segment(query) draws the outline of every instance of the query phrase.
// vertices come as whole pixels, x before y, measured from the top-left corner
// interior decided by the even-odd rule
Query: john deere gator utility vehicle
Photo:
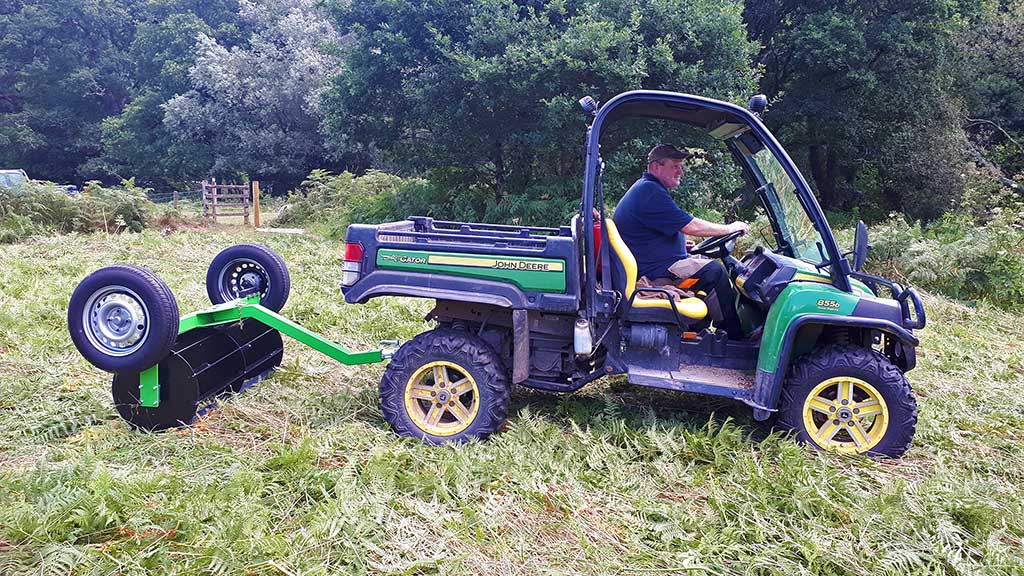
[[[382,378],[380,390],[383,415],[396,432],[436,444],[484,437],[498,430],[506,420],[511,384],[557,392],[572,392],[604,376],[625,375],[628,384],[731,398],[750,406],[757,421],[772,418],[815,447],[847,453],[899,456],[910,446],[917,419],[916,401],[904,373],[915,367],[916,330],[925,326],[925,312],[914,289],[860,271],[867,253],[866,227],[859,223],[851,260],[841,251],[810,188],[786,152],[760,120],[766,99],[754,96],[748,109],[704,97],[659,91],[636,91],[621,94],[600,106],[588,96],[579,102],[589,116],[580,211],[568,225],[554,228],[448,222],[421,217],[379,225],[350,225],[346,235],[343,292],[349,304],[392,295],[433,299],[436,303],[429,316],[437,326],[403,344],[395,353]],[[705,240],[689,252],[722,260],[739,294],[735,304],[746,330],[762,329],[760,341],[736,340],[709,329],[707,305],[699,296],[675,300],[662,288],[638,287],[636,259],[604,211],[602,136],[611,125],[629,117],[678,122],[711,136],[727,149],[770,222],[771,238],[742,255],[733,255],[739,233]],[[642,298],[659,292],[666,298]]]

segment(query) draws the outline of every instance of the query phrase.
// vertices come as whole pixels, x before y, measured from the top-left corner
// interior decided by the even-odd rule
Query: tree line
[[[413,0],[7,0],[0,8],[0,168],[24,168],[32,177],[75,183],[129,179],[155,190],[183,189],[208,176],[271,181],[279,193],[295,187],[314,169],[362,173],[370,169],[424,179],[446,194],[508,214],[521,205],[571,207],[578,194],[585,119],[575,101],[586,94],[603,101],[622,91],[643,88],[690,92],[744,104],[753,93],[765,92],[770,103],[765,119],[803,169],[826,209],[881,218],[893,210],[926,221],[960,205],[965,194],[1019,192],[1024,151],[1024,0],[639,0]],[[646,143],[624,133],[608,145],[634,159]],[[637,163],[610,162],[610,176],[626,183],[636,176]],[[708,154],[705,174],[717,171],[715,154]],[[724,198],[733,192],[723,184],[710,191]]]

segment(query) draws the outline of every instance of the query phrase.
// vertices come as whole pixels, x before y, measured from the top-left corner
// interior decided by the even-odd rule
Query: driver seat
[[[634,256],[620,235],[613,221],[608,217],[605,222],[609,244],[612,267],[612,285],[623,297],[623,302],[628,302],[636,289],[637,275],[637,264]],[[638,297],[633,300],[630,316],[637,320],[660,321],[675,322],[672,303],[665,298],[642,298]],[[675,306],[680,320],[687,324],[704,319],[708,312],[706,303],[697,297],[689,297],[676,302]]]

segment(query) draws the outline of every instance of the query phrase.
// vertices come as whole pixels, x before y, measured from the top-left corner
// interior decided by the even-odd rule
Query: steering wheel
[[[744,230],[738,230],[728,234],[720,236],[708,238],[687,251],[691,254],[696,254],[706,256],[712,258],[723,258],[729,255],[735,247],[735,240],[744,234]]]

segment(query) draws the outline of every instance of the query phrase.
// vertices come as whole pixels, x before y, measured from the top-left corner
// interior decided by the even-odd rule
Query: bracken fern
[[[207,305],[202,279],[210,257],[236,241],[261,241],[283,254],[291,269],[294,289],[284,314],[354,349],[373,348],[379,339],[408,339],[425,328],[429,302],[384,298],[359,306],[345,305],[339,293],[341,245],[332,241],[231,230],[183,231],[168,235],[147,231],[134,235],[72,234],[0,246],[0,574],[539,574],[1020,574],[1024,516],[1023,398],[1018,394],[1024,375],[1024,348],[1015,329],[1024,318],[981,302],[974,308],[926,294],[930,326],[921,332],[919,367],[910,374],[921,412],[916,442],[901,461],[877,461],[815,452],[754,424],[746,407],[728,401],[631,387],[619,381],[596,383],[568,397],[516,389],[507,428],[487,441],[435,448],[393,434],[383,425],[376,397],[382,366],[344,367],[289,341],[283,366],[273,377],[207,414],[190,428],[158,434],[135,432],[118,419],[109,402],[109,378],[76,355],[64,328],[67,299],[78,280],[102,265],[123,262],[149,266],[168,282],[185,312]]]

